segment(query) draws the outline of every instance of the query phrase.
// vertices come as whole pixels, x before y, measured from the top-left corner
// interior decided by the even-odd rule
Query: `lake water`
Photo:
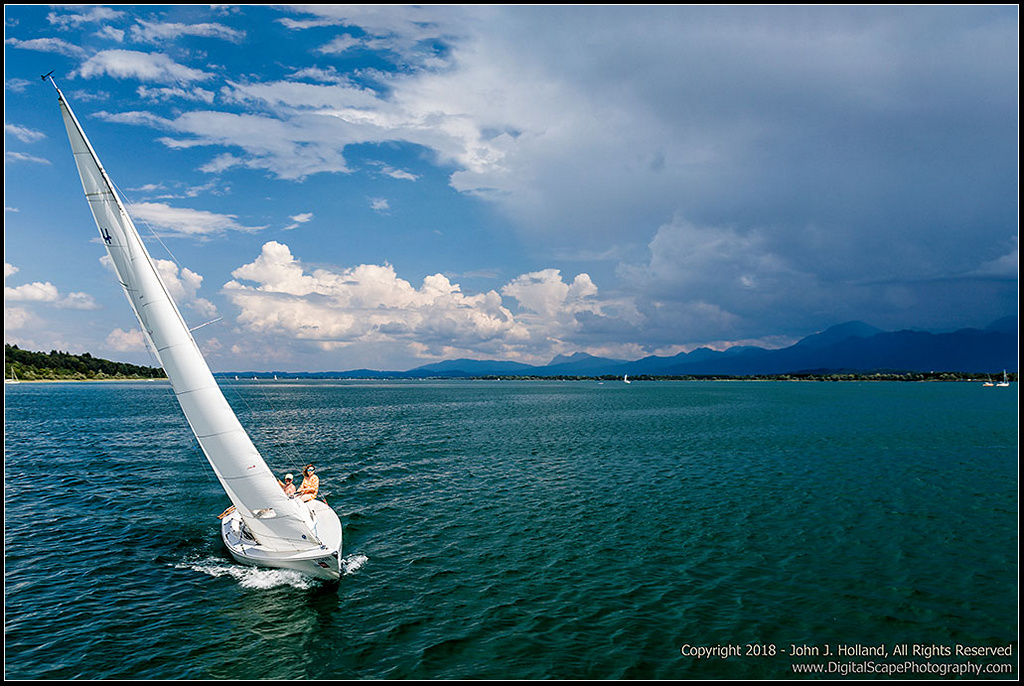
[[[20,384],[5,387],[5,677],[23,679],[801,679],[793,664],[820,664],[834,676],[878,676],[907,663],[895,677],[924,678],[977,668],[981,678],[1018,678],[1018,390],[967,383],[481,381],[227,383],[225,393],[276,473],[299,472],[308,461],[317,464],[324,493],[345,524],[345,574],[337,584],[312,581],[289,572],[244,568],[232,562],[219,541],[216,517],[228,504],[165,382]]]

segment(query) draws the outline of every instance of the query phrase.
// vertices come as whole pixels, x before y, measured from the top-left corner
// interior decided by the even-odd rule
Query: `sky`
[[[784,346],[836,324],[857,319],[887,330],[981,328],[1018,310],[1018,8],[1014,6],[315,6],[5,5],[5,341],[30,350],[58,350],[156,366],[108,262],[81,188],[52,86],[38,78],[51,70],[125,201],[213,371],[402,370],[462,357],[541,364],[577,352],[625,360],[736,345]]]

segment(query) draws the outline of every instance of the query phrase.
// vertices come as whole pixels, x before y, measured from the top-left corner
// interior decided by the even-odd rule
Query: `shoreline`
[[[873,373],[796,373],[734,376],[724,375],[697,375],[675,376],[640,375],[630,378],[630,383],[678,381],[720,382],[741,381],[831,382],[920,382],[969,383],[993,383],[991,379],[974,374],[951,372],[890,372]],[[293,377],[278,371],[273,378],[250,377],[237,380],[243,382],[377,381],[566,381],[623,383],[619,376],[516,376],[512,375],[456,376],[413,376],[391,375],[369,376],[325,376],[297,374]],[[75,383],[168,382],[167,377],[125,377],[121,378],[61,378],[5,380],[5,386],[27,383]],[[1018,383],[1017,373],[1008,374],[1010,383]],[[214,375],[220,380],[232,373]]]

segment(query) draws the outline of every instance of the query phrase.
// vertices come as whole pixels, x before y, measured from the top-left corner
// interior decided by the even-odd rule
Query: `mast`
[[[62,92],[50,76],[57,94],[72,150],[84,190],[102,239],[130,304],[173,388],[177,399],[204,453],[222,486],[252,534],[268,549],[280,551],[301,551],[320,544],[309,509],[299,501],[287,497],[224,397],[190,331],[157,271],[130,216]]]

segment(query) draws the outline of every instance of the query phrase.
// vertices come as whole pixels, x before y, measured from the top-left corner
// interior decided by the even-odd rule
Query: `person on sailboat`
[[[287,496],[290,497],[294,497],[296,492],[296,488],[293,482],[293,476],[290,472],[284,476],[284,482],[278,481]]]
[[[297,491],[297,495],[304,501],[308,501],[314,499],[318,493],[319,485],[319,478],[314,474],[315,470],[314,465],[310,464],[303,469],[303,479]]]

